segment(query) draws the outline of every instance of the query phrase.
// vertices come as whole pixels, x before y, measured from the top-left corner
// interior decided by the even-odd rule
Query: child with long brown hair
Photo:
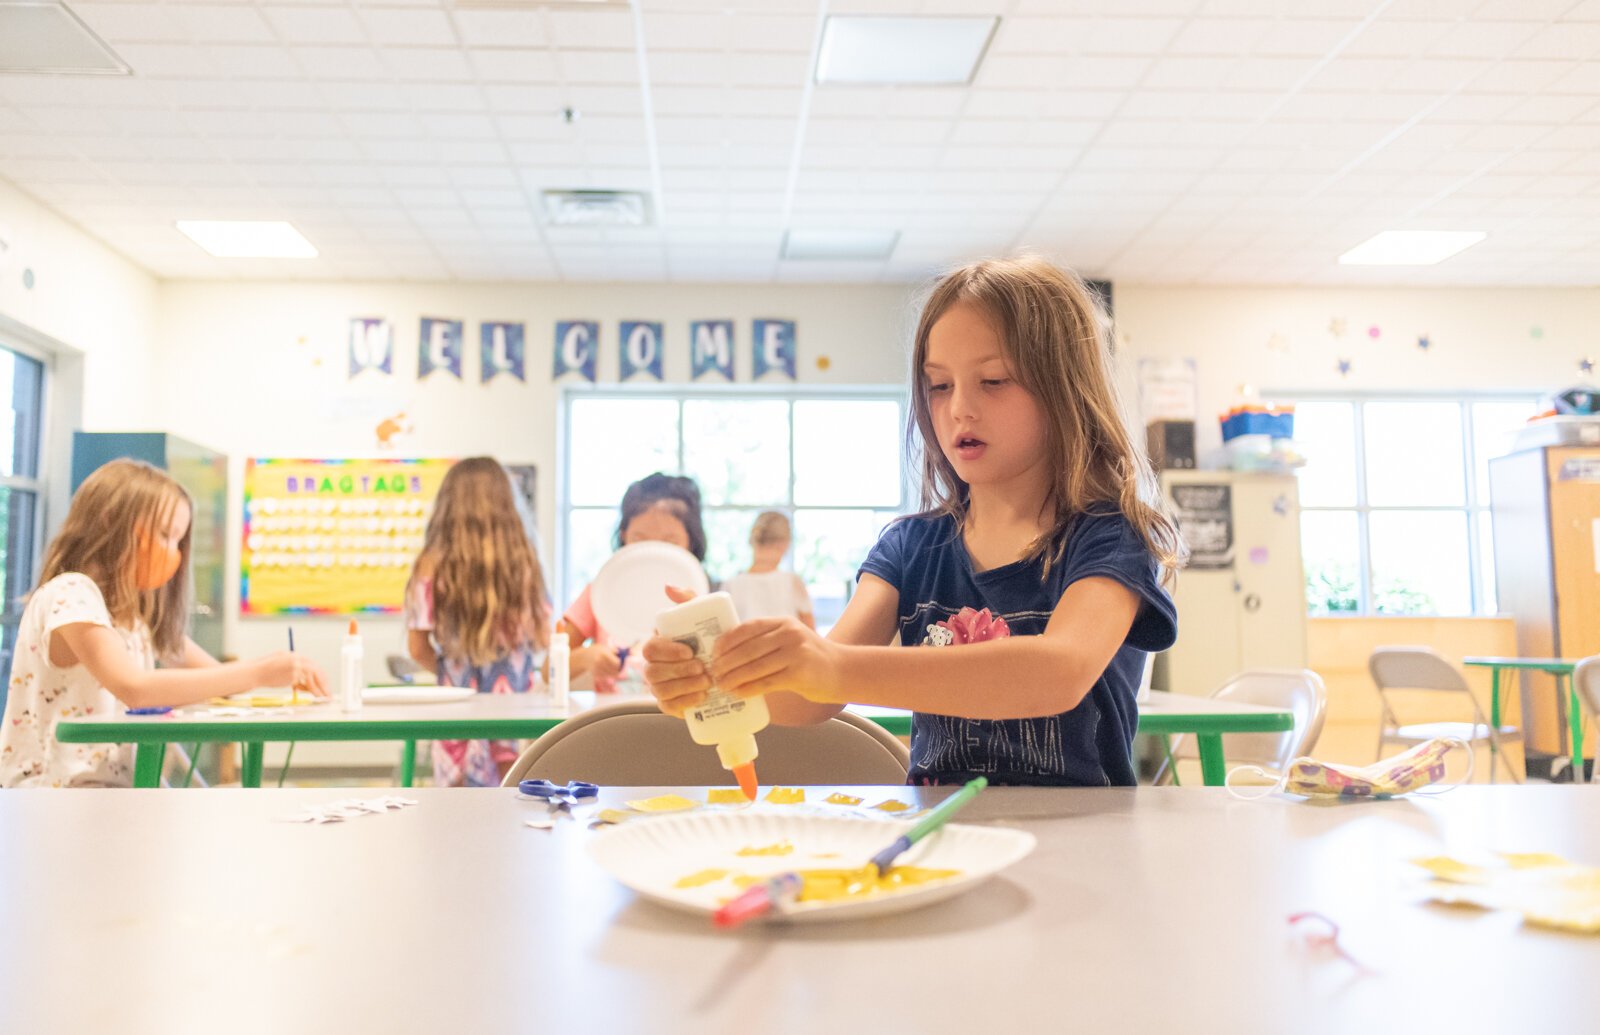
[[[538,681],[541,654],[549,645],[551,610],[542,569],[517,510],[509,473],[491,457],[476,457],[454,463],[442,481],[405,596],[409,654],[446,685],[472,688],[482,693],[525,693]],[[517,757],[515,741],[434,741],[432,754],[434,783],[443,786],[497,786],[504,769]]]
[[[186,492],[168,475],[146,463],[126,459],[109,462],[90,475],[79,488],[60,531],[48,548],[38,586],[31,594],[19,624],[0,745],[0,786],[129,786],[132,774],[131,753],[122,745],[60,744],[53,733],[59,719],[114,713],[123,708],[180,706],[261,686],[291,686],[327,697],[326,680],[319,667],[302,656],[285,651],[249,661],[220,664],[186,635],[191,598],[189,566],[192,504]]]
[[[1162,578],[1182,564],[1184,549],[1175,525],[1163,510],[1149,462],[1128,433],[1113,382],[1106,325],[1095,297],[1080,279],[1040,258],[977,262],[942,277],[923,307],[914,342],[911,437],[921,443],[923,513],[890,524],[861,567],[857,591],[825,640],[792,617],[750,620],[719,638],[709,673],[686,647],[658,637],[646,643],[647,677],[664,709],[678,714],[700,701],[712,682],[739,695],[767,693],[773,722],[792,725],[823,721],[849,702],[913,709],[912,781],[960,782],[980,774],[1000,783],[1102,786],[1134,784],[1131,745],[1137,722],[1135,698],[1146,653],[1167,649],[1176,638],[1176,613]],[[881,646],[897,637],[901,645],[962,649],[909,650]]]

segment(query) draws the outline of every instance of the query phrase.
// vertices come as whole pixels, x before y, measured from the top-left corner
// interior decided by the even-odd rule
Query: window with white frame
[[[1538,408],[1534,396],[1453,398],[1376,397],[1304,398],[1295,403],[1295,441],[1309,462],[1299,472],[1303,554],[1310,615],[1364,614],[1457,616],[1496,613],[1488,460],[1511,450],[1515,433]]]
[[[45,495],[41,459],[46,363],[41,359],[0,344],[0,591],[5,595],[0,605],[0,672],[6,675],[0,683],[0,709],[4,706],[11,659],[23,607],[34,582],[41,548],[42,506]]]
[[[568,390],[564,395],[565,419],[560,471],[559,605],[569,605],[613,550],[621,499],[629,483],[655,471],[692,476],[700,486],[708,550],[704,567],[715,582],[748,568],[750,526],[759,512],[777,509],[791,518],[795,540],[787,562],[807,583],[821,628],[835,621],[853,590],[855,573],[884,526],[909,506],[902,461],[905,419],[903,394],[891,391],[681,387],[654,389]]]

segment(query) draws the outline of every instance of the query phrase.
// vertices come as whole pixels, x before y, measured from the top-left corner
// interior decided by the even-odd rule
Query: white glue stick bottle
[[[346,711],[358,711],[362,706],[362,696],[365,688],[364,667],[364,648],[356,620],[351,619],[347,634],[343,639],[340,652],[340,669],[339,698],[342,709]]]
[[[704,702],[686,712],[685,717],[691,736],[696,743],[716,746],[722,766],[734,773],[745,796],[752,800],[756,797],[757,783],[753,764],[758,752],[754,735],[769,724],[769,710],[764,697],[740,698],[713,688]],[[738,624],[736,611],[729,593],[715,592],[663,611],[656,618],[657,629],[662,636],[689,646],[698,658],[709,667],[715,640]]]
[[[550,702],[553,706],[564,707],[568,704],[570,685],[570,641],[566,632],[558,626],[551,639],[549,651],[549,667],[550,675],[549,686]]]

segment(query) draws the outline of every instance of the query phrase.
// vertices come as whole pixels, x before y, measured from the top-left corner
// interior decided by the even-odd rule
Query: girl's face
[[[139,591],[155,590],[163,586],[177,573],[182,561],[181,543],[188,531],[191,515],[188,503],[179,498],[164,526],[148,532],[142,530],[138,535],[138,547],[136,553],[135,584]]]
[[[1003,343],[980,309],[960,302],[946,311],[930,328],[922,381],[938,444],[960,478],[970,486],[1000,486],[1043,475],[1049,451],[1046,418],[1036,398],[1015,382],[1004,358]]]
[[[623,530],[622,541],[625,546],[640,542],[655,541],[670,543],[685,550],[690,549],[690,538],[687,528],[677,513],[672,503],[663,501],[655,504],[633,517]]]

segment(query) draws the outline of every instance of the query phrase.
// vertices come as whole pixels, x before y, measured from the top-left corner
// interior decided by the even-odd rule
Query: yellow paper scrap
[[[748,802],[741,789],[736,788],[709,788],[707,794],[707,804],[719,805],[724,804],[733,804],[742,805]]]
[[[806,801],[804,788],[793,788],[773,787],[766,796],[765,801],[774,804],[798,804]]]
[[[828,796],[824,801],[829,804],[848,806],[855,806],[861,804],[863,798],[836,792]]]
[[[595,816],[593,822],[605,824],[617,824],[641,815],[641,813],[629,810],[602,809]]]
[[[683,889],[699,887],[722,880],[731,874],[729,870],[712,868],[699,871],[681,878],[674,883],[675,888]]]
[[[873,806],[873,808],[887,812],[895,813],[910,810],[912,806],[895,799],[888,799]]]
[[[634,800],[626,802],[629,807],[640,812],[649,813],[661,813],[682,811],[695,808],[697,803],[677,795],[670,794],[646,799]]]
[[[1435,902],[1518,912],[1529,925],[1587,934],[1600,934],[1600,868],[1575,865],[1558,856],[1541,853],[1507,853],[1507,866],[1497,868],[1479,867],[1441,856],[1413,861],[1439,878],[1428,886],[1429,898]]]

